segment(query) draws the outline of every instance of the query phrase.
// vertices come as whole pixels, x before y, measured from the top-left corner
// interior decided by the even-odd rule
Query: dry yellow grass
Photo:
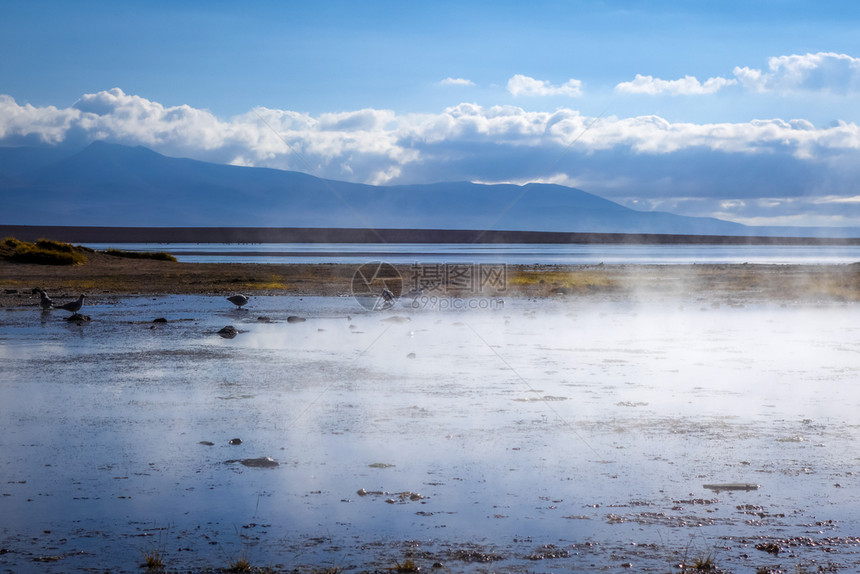
[[[565,271],[533,271],[515,270],[508,275],[508,286],[513,288],[532,287],[537,285],[566,288],[577,292],[592,291],[596,289],[605,290],[613,290],[620,287],[619,281],[604,272],[578,269]]]

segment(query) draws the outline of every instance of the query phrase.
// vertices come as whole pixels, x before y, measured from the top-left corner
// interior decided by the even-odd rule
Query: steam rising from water
[[[7,545],[22,553],[30,539],[88,549],[88,535],[100,531],[99,550],[73,564],[125,565],[135,531],[169,523],[181,542],[196,551],[172,559],[196,568],[220,562],[207,541],[230,545],[234,525],[266,525],[251,546],[261,562],[328,564],[327,543],[360,557],[359,546],[373,540],[469,541],[502,547],[514,557],[527,551],[517,539],[566,546],[595,540],[608,549],[635,541],[664,549],[636,562],[666,569],[666,557],[690,542],[682,524],[703,524],[699,535],[712,542],[723,536],[800,535],[816,520],[833,519],[825,533],[836,536],[857,531],[860,508],[850,495],[857,487],[860,330],[856,306],[716,306],[690,298],[683,301],[608,303],[574,298],[550,302],[511,300],[502,311],[447,313],[400,308],[384,313],[365,312],[346,299],[254,298],[249,312],[232,311],[205,297],[168,297],[153,301],[133,299],[92,307],[93,323],[72,327],[54,317],[43,323],[32,309],[8,311],[0,333],[0,416],[9,429],[0,439],[5,483],[0,506]],[[703,483],[760,483],[760,490],[719,494],[719,502],[698,507],[683,500],[715,498]],[[269,455],[281,464],[275,470],[251,469],[228,461]],[[214,333],[229,322],[241,331],[235,339],[222,339]],[[760,505],[767,517],[752,521],[738,508]],[[309,548],[301,542],[317,535],[329,542]],[[309,320],[290,324],[284,318],[298,313]],[[166,326],[148,323],[155,315],[168,317]],[[584,555],[587,564],[611,559]]]

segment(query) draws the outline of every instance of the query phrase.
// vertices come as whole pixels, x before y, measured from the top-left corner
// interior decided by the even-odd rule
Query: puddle
[[[220,569],[244,552],[252,564],[283,569],[358,571],[389,569],[410,559],[427,571],[436,563],[460,572],[607,571],[667,572],[686,557],[714,556],[717,567],[737,573],[780,564],[814,569],[829,564],[851,572],[860,564],[859,446],[860,314],[855,306],[780,307],[774,306],[684,310],[672,305],[510,300],[501,311],[443,312],[397,308],[387,312],[366,312],[348,298],[255,297],[240,311],[220,297],[178,296],[88,302],[86,324],[68,324],[62,312],[4,312],[0,331],[0,570],[139,572],[143,552],[162,546],[168,570]],[[232,339],[217,334],[227,324],[237,329]]]

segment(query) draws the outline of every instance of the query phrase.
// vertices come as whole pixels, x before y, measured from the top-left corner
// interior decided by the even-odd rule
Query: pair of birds
[[[33,289],[39,293],[41,298],[40,305],[43,310],[48,310],[52,308],[68,311],[72,313],[77,313],[82,308],[83,302],[86,296],[82,293],[77,300],[65,303],[66,304],[55,306],[51,298],[47,294],[45,290],[39,289]]]
[[[45,290],[36,288],[32,291],[39,293],[41,298],[40,303],[42,309],[47,310],[52,308],[64,310],[76,313],[82,308],[83,302],[86,296],[82,293],[78,299],[55,307],[52,300],[47,294]],[[249,300],[247,296],[240,294],[227,297],[227,300],[234,304],[239,308],[248,303]]]

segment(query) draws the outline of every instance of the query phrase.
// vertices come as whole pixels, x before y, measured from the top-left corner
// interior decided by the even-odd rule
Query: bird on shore
[[[34,288],[33,291],[35,293],[39,293],[41,298],[40,305],[43,310],[48,310],[53,306],[53,302],[44,290],[38,288]]]
[[[237,306],[238,309],[241,309],[243,305],[247,304],[249,300],[247,296],[241,294],[238,294],[227,297],[226,299]]]
[[[383,288],[381,294],[382,299],[386,302],[391,303],[393,303],[395,299],[395,294],[394,296],[393,292],[386,288]]]
[[[66,303],[55,308],[68,311],[74,314],[78,312],[82,307],[85,296],[84,294],[81,294],[77,300]]]

